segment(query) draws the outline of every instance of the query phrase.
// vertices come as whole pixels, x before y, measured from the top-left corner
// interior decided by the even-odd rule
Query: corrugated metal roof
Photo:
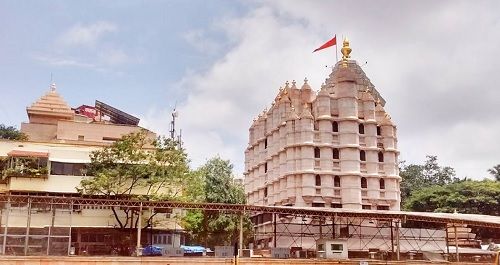
[[[392,219],[396,218],[409,220],[445,223],[449,223],[477,225],[488,224],[500,228],[500,217],[487,215],[475,214],[449,213],[421,212],[394,211],[376,210],[351,209],[341,208],[331,208],[309,207],[285,206],[262,206],[265,207],[274,207],[282,209],[313,211],[320,211],[333,214],[337,213],[343,216],[361,217],[383,219]]]

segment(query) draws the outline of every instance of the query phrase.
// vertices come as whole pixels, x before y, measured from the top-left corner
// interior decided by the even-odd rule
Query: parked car
[[[202,256],[206,255],[207,251],[208,250],[204,247],[200,246],[189,246],[181,245],[182,250],[183,249],[185,257],[186,256]]]
[[[162,256],[163,254],[163,248],[159,246],[151,245],[147,245],[149,246],[145,246],[142,251],[142,256]]]

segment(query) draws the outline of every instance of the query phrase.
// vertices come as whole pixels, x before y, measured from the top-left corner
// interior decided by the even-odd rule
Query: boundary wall
[[[0,265],[119,265],[155,265],[159,264],[166,265],[186,265],[190,264],[195,265],[235,264],[234,259],[228,258],[198,257],[167,258],[163,257],[62,257],[49,257],[45,256],[41,257],[25,256],[0,256]],[[339,264],[359,265],[361,260],[333,260],[311,259],[280,259],[258,258],[240,258],[237,265],[316,265]],[[451,265],[468,264],[481,264],[479,263],[466,263],[436,262],[417,260],[419,261],[399,261],[366,260],[368,265],[397,264],[447,264]]]

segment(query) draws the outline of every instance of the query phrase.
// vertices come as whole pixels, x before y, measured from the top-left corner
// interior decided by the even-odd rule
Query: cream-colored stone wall
[[[107,142],[109,143],[115,140],[120,139],[123,135],[139,131],[143,128],[137,126],[119,125],[115,124],[93,123],[84,123],[69,121],[59,121],[57,125],[57,140],[69,140],[78,141],[79,139],[83,139],[83,141],[98,142]],[[157,136],[153,133],[148,131],[148,136],[153,139]]]
[[[245,152],[245,188],[249,204],[311,206],[321,206],[330,207],[331,203],[342,204],[343,208],[361,209],[362,207],[374,209],[387,207],[391,210],[399,210],[400,206],[399,174],[397,166],[398,152],[395,126],[383,107],[385,102],[355,61],[349,61],[348,67],[336,66],[319,92],[315,93],[306,82],[299,89],[294,81],[280,90],[271,107],[256,118],[249,130],[249,145]],[[366,179],[367,188],[361,187],[362,178]],[[336,175],[340,180],[340,186],[334,184]],[[384,181],[385,187],[380,187],[380,180]],[[332,130],[336,122],[338,131]],[[379,161],[379,156],[383,156],[383,161]],[[321,183],[315,183],[318,177]],[[362,151],[365,159],[361,160]],[[333,155],[338,152],[338,157]],[[361,131],[360,126],[365,130]]]
[[[57,124],[49,124],[29,123],[22,123],[21,126],[21,132],[22,132],[27,135],[29,140],[32,141],[52,141],[56,139],[57,133]]]
[[[48,167],[50,172],[52,162],[81,163],[90,163],[90,153],[95,150],[103,147],[99,146],[93,146],[82,144],[70,144],[54,143],[32,142],[16,141],[0,140],[0,157],[7,157],[9,152],[14,150],[18,151],[35,152],[43,152],[48,153]],[[38,192],[65,193],[77,193],[76,187],[78,187],[81,181],[86,176],[58,175],[54,175],[48,174],[47,176],[35,177],[10,177],[4,180],[5,184],[0,184],[0,192],[15,191]],[[147,194],[147,189],[143,187],[132,190],[134,194]],[[166,187],[164,192],[167,192]]]

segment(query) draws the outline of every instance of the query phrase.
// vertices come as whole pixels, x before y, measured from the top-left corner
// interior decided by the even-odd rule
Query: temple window
[[[333,150],[333,159],[338,159],[340,158],[339,149],[335,148]]]
[[[338,132],[338,123],[335,121],[333,121],[332,124],[332,132]]]
[[[364,177],[362,177],[361,180],[361,188],[367,188],[367,179]]]
[[[365,133],[364,126],[363,124],[359,124],[358,128],[359,132],[359,134],[364,134]]]
[[[341,181],[339,176],[335,176],[334,179],[334,187],[340,187],[341,185]]]
[[[316,175],[315,178],[315,185],[317,186],[321,186],[321,176],[320,175]]]
[[[364,150],[360,150],[360,160],[362,161],[366,161],[366,155]]]
[[[384,154],[382,152],[378,152],[378,161],[380,162],[384,162]]]
[[[320,158],[320,148],[319,147],[315,147],[314,150],[314,157],[316,158]]]

